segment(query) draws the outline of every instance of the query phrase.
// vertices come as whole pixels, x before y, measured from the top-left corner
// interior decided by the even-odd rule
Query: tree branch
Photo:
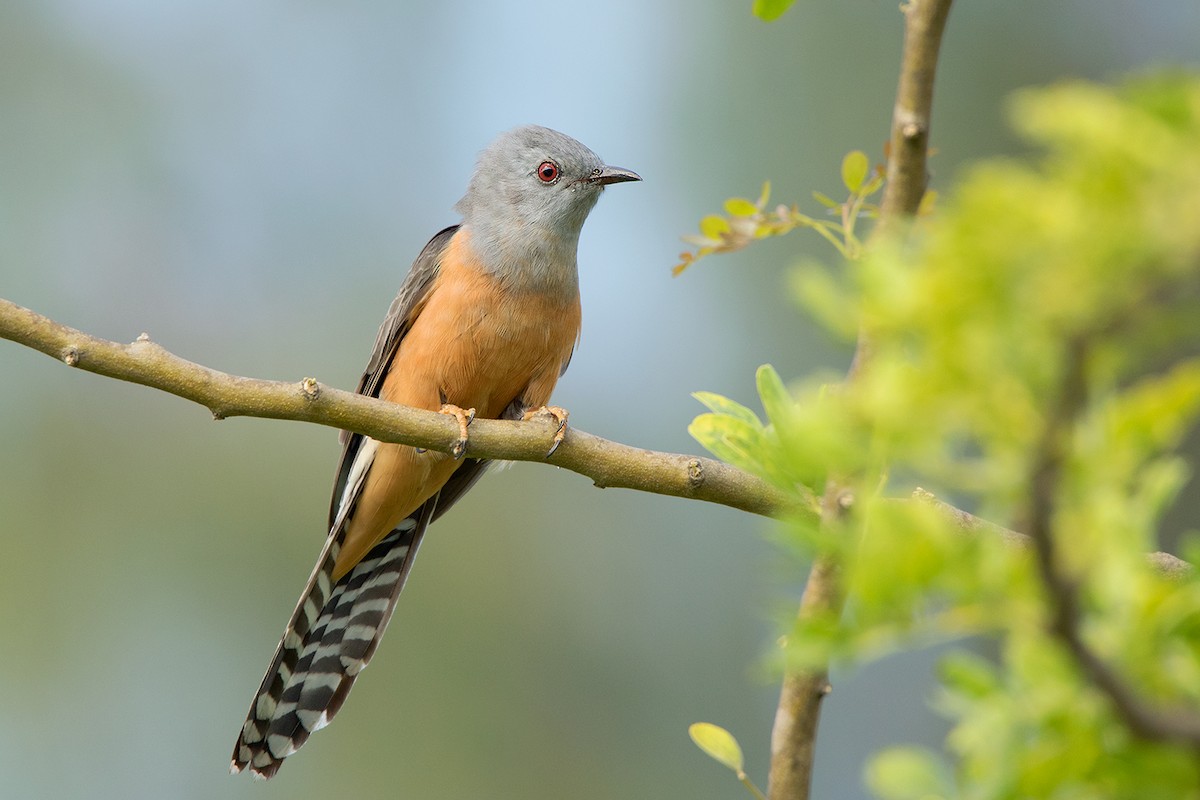
[[[912,500],[927,504],[944,515],[956,524],[962,532],[971,534],[984,533],[997,538],[1005,544],[1019,549],[1032,551],[1035,545],[1031,536],[1009,529],[973,515],[941,500],[931,493],[919,487],[912,492]],[[1157,551],[1145,555],[1146,562],[1158,575],[1173,581],[1181,581],[1191,577],[1195,571],[1194,565],[1169,553]]]
[[[926,190],[928,145],[932,118],[933,91],[941,40],[953,0],[912,0],[901,8],[905,14],[905,31],[900,78],[898,85],[889,144],[888,170],[881,207],[881,222],[915,216]]]
[[[40,351],[75,368],[155,388],[208,407],[215,418],[245,416],[304,421],[365,434],[379,440],[448,452],[458,437],[458,423],[444,415],[403,406],[322,385],[310,377],[294,384],[228,375],[178,357],[143,335],[128,345],[96,338],[0,298],[0,336]],[[713,459],[639,449],[572,429],[552,456],[545,458],[554,431],[552,422],[523,422],[476,419],[471,425],[466,455],[477,458],[547,462],[591,478],[597,487],[625,488],[716,503],[760,515],[773,516],[792,505],[785,493],[758,477]]]
[[[810,789],[816,749],[816,737],[822,700],[831,690],[827,665],[814,668],[787,670],[783,681],[771,736],[771,758],[768,782],[768,800],[797,797],[806,798]],[[800,621],[840,616],[845,601],[839,560],[824,553],[816,558],[810,571],[797,616]],[[824,526],[835,524],[845,513],[853,499],[831,486],[823,495],[820,524]]]
[[[1051,633],[1061,641],[1080,669],[1109,700],[1118,715],[1135,735],[1146,740],[1183,744],[1200,752],[1200,713],[1187,709],[1170,709],[1155,707],[1137,694],[1115,668],[1094,652],[1084,640],[1081,631],[1083,614],[1074,582],[1064,574],[1057,551],[1053,531],[1055,509],[1064,463],[1069,452],[1071,432],[1086,403],[1086,363],[1088,346],[1080,337],[1068,344],[1060,393],[1046,420],[1045,427],[1034,455],[1028,504],[1028,527],[1036,556],[1038,571],[1047,595]]]
[[[934,79],[942,35],[953,0],[912,0],[902,7],[905,17],[905,33],[899,81],[893,115],[886,180],[876,235],[902,225],[916,214],[926,188],[928,138],[931,124]],[[786,671],[772,731],[768,800],[807,800],[810,794],[816,734],[822,699],[829,693],[827,666]],[[802,617],[810,615],[840,615],[844,602],[839,565],[834,554],[821,554],[814,560],[798,614]],[[831,481],[822,499],[822,525],[831,524],[845,511],[846,489],[837,481]],[[847,381],[852,382],[871,356],[872,342],[868,320],[862,322]]]
[[[919,210],[928,182],[928,149],[932,119],[933,92],[941,41],[953,0],[911,0],[900,7],[906,18],[901,66],[888,145],[887,169],[876,236],[906,224]],[[850,370],[851,377],[859,371],[873,350],[869,321],[863,321]]]

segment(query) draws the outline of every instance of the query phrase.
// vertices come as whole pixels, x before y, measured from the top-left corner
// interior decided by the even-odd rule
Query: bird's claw
[[[557,422],[557,426],[551,446],[545,457],[548,458],[554,454],[564,439],[567,431],[569,412],[561,407],[553,406],[541,406],[540,408],[526,412],[523,416],[523,420],[527,421],[540,416],[549,416]]]
[[[465,409],[449,403],[444,403],[439,410],[439,413],[454,417],[459,423],[459,437],[451,447],[450,453],[455,460],[460,459],[465,454],[468,442],[468,427],[475,417],[476,408]]]

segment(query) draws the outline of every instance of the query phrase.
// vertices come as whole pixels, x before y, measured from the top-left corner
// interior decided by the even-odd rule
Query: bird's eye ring
[[[543,183],[550,184],[556,182],[560,174],[560,170],[557,164],[551,161],[544,161],[537,167],[537,174],[539,178]]]

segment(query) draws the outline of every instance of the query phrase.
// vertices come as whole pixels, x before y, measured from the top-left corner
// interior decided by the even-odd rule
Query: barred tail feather
[[[249,768],[256,777],[269,778],[277,772],[284,759],[296,751],[312,733],[329,723],[341,707],[358,674],[368,665],[388,623],[436,503],[433,499],[381,541],[331,588],[330,578],[340,545],[340,535],[330,538],[255,697],[233,754],[231,772]]]

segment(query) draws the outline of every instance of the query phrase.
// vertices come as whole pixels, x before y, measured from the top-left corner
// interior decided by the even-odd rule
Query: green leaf
[[[869,160],[866,154],[861,151],[856,150],[847,153],[842,162],[841,172],[844,185],[853,193],[858,193],[862,188],[870,167]]]
[[[811,261],[802,264],[792,272],[789,282],[795,296],[827,329],[849,341],[853,341],[858,333],[860,316],[856,298],[845,284],[844,276],[834,274],[822,265]]]
[[[828,208],[837,210],[841,208],[842,204],[836,201],[824,194],[818,191],[813,191],[812,195],[815,200],[822,205]]]
[[[881,174],[875,174],[862,188],[861,193],[864,197],[868,197],[876,193],[883,185],[886,176]]]
[[[688,731],[690,737],[699,748],[712,758],[732,770],[740,776],[744,773],[744,759],[742,751],[737,741],[728,731],[721,727],[710,723],[698,722],[689,726]]]
[[[757,208],[765,208],[770,196],[771,186],[770,181],[764,181],[757,203]]]
[[[754,15],[766,22],[771,22],[781,17],[788,9],[795,0],[755,0],[753,8]]]
[[[725,211],[732,216],[739,217],[753,217],[759,213],[759,208],[746,198],[729,198],[725,203]]]
[[[768,446],[763,430],[759,424],[723,414],[702,414],[694,419],[688,429],[689,434],[717,458],[758,475],[763,472],[765,456]]]
[[[747,407],[731,399],[715,393],[701,391],[693,393],[693,397],[715,413],[730,416],[761,427],[762,424],[755,413]]]
[[[921,199],[917,214],[920,216],[924,216],[933,212],[938,198],[938,194],[937,190],[931,189],[927,189]]]
[[[756,374],[757,389],[769,422],[775,426],[777,430],[788,427],[795,403],[774,367],[768,364],[759,367]]]
[[[993,665],[979,656],[964,651],[951,653],[942,659],[937,668],[939,679],[956,692],[978,699],[1000,690],[1001,685]]]
[[[935,800],[949,796],[950,792],[941,765],[931,753],[914,747],[893,747],[882,752],[873,759],[866,770],[866,781],[871,790],[885,800]]]
[[[731,232],[731,227],[728,221],[724,217],[717,215],[708,215],[701,220],[699,226],[701,233],[707,238],[720,241],[724,234]]]

